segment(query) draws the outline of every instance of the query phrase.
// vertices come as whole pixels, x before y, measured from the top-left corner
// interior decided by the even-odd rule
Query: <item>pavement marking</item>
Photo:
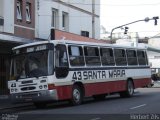
[[[94,119],[90,119],[93,120],[100,120],[102,118],[92,118]]]
[[[147,105],[145,104],[141,104],[143,105],[139,105],[131,108],[129,109],[134,109],[139,108]]]

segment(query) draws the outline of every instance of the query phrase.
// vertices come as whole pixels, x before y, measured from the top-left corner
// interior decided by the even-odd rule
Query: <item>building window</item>
[[[81,36],[88,37],[89,37],[89,32],[87,31],[81,31]]]
[[[62,14],[62,29],[66,31],[68,30],[68,13],[64,12]]]
[[[26,20],[27,22],[31,22],[31,4],[30,3],[26,3]]]
[[[18,0],[17,3],[17,19],[22,20],[22,1]]]
[[[52,20],[51,25],[52,23],[52,28],[56,28],[58,26],[56,25],[57,23],[58,10],[54,9],[52,9]]]

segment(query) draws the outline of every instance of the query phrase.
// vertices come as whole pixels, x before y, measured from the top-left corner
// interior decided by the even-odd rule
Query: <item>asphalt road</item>
[[[109,96],[106,97],[106,100],[100,101],[94,101],[94,100],[90,98],[85,100],[85,101],[82,105],[78,106],[71,106],[65,102],[54,105],[49,105],[47,108],[43,109],[37,109],[34,107],[30,109],[26,110],[18,111],[18,113],[10,114],[13,115],[18,115],[18,120],[21,119],[28,119],[41,120],[43,119],[48,120],[52,119],[53,120],[104,120],[108,119],[115,120],[122,120],[120,119],[126,120],[130,119],[137,120],[151,120],[149,119],[156,120],[160,120],[160,88],[140,88],[142,89],[137,89],[133,97],[129,98],[120,98],[119,95],[115,95]],[[5,117],[5,114],[2,115]]]

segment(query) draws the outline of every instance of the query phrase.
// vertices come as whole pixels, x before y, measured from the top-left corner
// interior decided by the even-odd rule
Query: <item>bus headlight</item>
[[[11,88],[11,92],[14,92],[14,90],[15,89]]]
[[[40,84],[39,89],[42,89],[44,87],[41,85]]]
[[[11,88],[11,92],[18,92],[18,89],[16,88]]]
[[[47,89],[47,85],[44,85],[44,89]]]

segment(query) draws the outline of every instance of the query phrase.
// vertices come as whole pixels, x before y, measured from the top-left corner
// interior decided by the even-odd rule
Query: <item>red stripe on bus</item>
[[[100,94],[104,94],[118,92],[127,90],[126,89],[126,82],[128,81],[124,80],[119,80],[121,81],[114,81],[94,83],[90,83],[84,84],[85,93],[85,97],[87,97]],[[71,99],[72,95],[71,96],[72,90],[72,85],[68,85],[66,86],[55,86],[56,90],[57,88],[58,99],[61,100]],[[142,79],[134,79],[133,82],[134,82],[134,86],[135,88],[144,87],[150,83],[151,81],[151,79],[149,78],[144,78]]]

